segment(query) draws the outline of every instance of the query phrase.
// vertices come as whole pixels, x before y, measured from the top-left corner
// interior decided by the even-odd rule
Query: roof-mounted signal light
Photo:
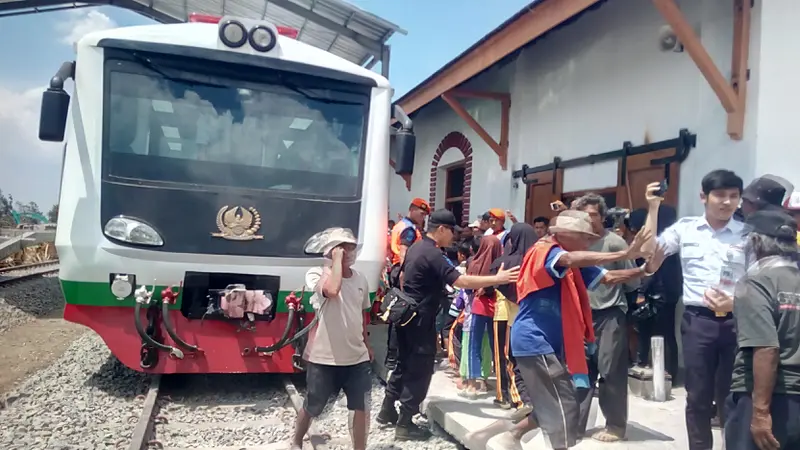
[[[204,23],[217,24],[221,21],[222,17],[212,15],[196,13],[190,13],[188,21],[190,23]],[[299,34],[299,30],[291,27],[281,26],[276,26],[277,34],[296,40]]]
[[[188,21],[190,23],[206,23],[217,24],[221,20],[222,16],[206,15],[208,14],[190,13]]]

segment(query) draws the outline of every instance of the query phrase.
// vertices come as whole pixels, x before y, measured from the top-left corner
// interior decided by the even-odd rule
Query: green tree
[[[14,201],[12,195],[4,195],[0,189],[0,227],[13,227],[14,221],[11,215],[11,211],[13,210]]]
[[[31,202],[23,204],[23,203],[17,201],[15,204],[15,208],[19,213],[36,214],[42,214],[41,210],[36,202]]]
[[[58,204],[54,204],[48,212],[47,215],[49,222],[54,223],[58,222],[57,221],[59,206]]]

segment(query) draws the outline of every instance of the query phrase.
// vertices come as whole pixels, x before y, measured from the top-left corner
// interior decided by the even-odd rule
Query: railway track
[[[198,420],[191,422],[180,422],[181,416],[174,417],[164,412],[173,400],[168,385],[171,377],[201,377],[205,375],[155,375],[152,379],[147,393],[144,397],[141,414],[136,419],[136,423],[130,443],[120,442],[117,448],[131,450],[186,450],[190,448],[179,445],[170,445],[168,434],[159,432],[160,427],[171,427],[189,434],[212,433],[218,434],[229,433],[233,436],[245,428],[257,432],[278,426],[293,427],[295,417],[273,417],[259,415],[257,419],[244,420],[226,419],[215,421]],[[284,450],[289,448],[288,441],[261,445],[207,445],[198,448],[203,450]],[[207,408],[215,410],[214,417],[225,417],[230,416],[225,412],[240,409],[258,410],[258,401],[248,401],[244,399],[240,402],[223,402],[225,404],[207,405]],[[289,376],[282,376],[281,383],[295,412],[302,408],[303,398]],[[327,443],[330,439],[329,435],[320,433],[312,424],[307,436],[307,440],[314,450],[329,450]],[[192,408],[201,408],[193,405]],[[171,384],[184,384],[179,382]]]
[[[42,275],[58,272],[59,268],[59,260],[54,260],[52,261],[48,261],[11,267],[3,268],[0,269],[0,285],[5,285],[39,277]]]

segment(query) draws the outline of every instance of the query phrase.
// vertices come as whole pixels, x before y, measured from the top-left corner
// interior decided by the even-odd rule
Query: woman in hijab
[[[466,388],[464,395],[471,398],[477,396],[477,392],[485,389],[485,380],[491,370],[491,362],[485,356],[482,350],[484,337],[488,335],[491,346],[492,335],[492,324],[494,315],[496,294],[494,288],[484,288],[468,292],[469,314],[469,328],[465,327],[467,345],[463,345],[462,361],[466,360]],[[501,255],[503,250],[499,239],[494,236],[484,236],[481,240],[478,250],[467,266],[467,274],[476,276],[489,275],[492,262]]]
[[[494,313],[494,360],[498,381],[494,403],[504,409],[512,407],[521,408],[525,402],[522,398],[524,394],[522,382],[522,378],[514,372],[513,357],[510,353],[510,328],[518,311],[517,300],[516,284],[507,284],[496,287],[497,293]],[[496,274],[502,264],[507,267],[513,267],[521,265],[524,256],[537,240],[538,236],[532,226],[526,223],[515,223],[507,233],[503,254],[494,260],[490,268],[490,273]]]

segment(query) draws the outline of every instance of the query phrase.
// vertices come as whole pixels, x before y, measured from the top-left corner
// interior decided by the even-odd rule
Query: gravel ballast
[[[242,447],[285,443],[288,450],[297,414],[280,382],[280,375],[222,375],[196,376],[170,378],[162,382],[162,394],[169,395],[170,401],[161,403],[160,416],[167,420],[165,424],[156,424],[156,438],[165,448],[226,447]],[[371,397],[371,419],[368,448],[373,450],[384,449],[454,450],[458,447],[440,431],[429,442],[394,442],[394,429],[378,425],[374,420],[378,413],[383,396],[383,388],[376,379],[373,385]],[[332,399],[321,415],[312,423],[317,432],[329,438],[326,445],[329,450],[344,450],[352,448],[348,428],[348,413],[344,394],[340,394],[338,398]],[[303,391],[302,385],[297,385],[302,395]]]
[[[7,406],[0,411],[0,448],[11,450],[58,449],[117,449],[119,442],[129,442],[135,423],[130,417],[140,415],[142,400],[136,395],[144,394],[148,385],[148,377],[125,367],[110,355],[109,351],[100,337],[91,332],[87,332],[73,343],[61,357],[48,367],[32,375],[5,396]]]
[[[31,321],[38,317],[63,309],[64,302],[57,274],[44,275],[40,278],[27,280],[7,285],[0,285],[0,334],[11,328]],[[4,274],[2,276],[17,276],[25,274],[25,269]]]
[[[90,330],[73,343],[63,356],[50,366],[28,378],[5,397],[9,405],[0,410],[0,448],[9,450],[64,449],[110,449],[125,448],[129,443],[143,404],[143,397],[149,385],[150,376],[126,368],[112,356],[101,339]],[[280,382],[280,375],[178,375],[163,377],[158,415],[167,422],[155,424],[155,438],[166,447],[183,448],[225,446],[246,446],[286,443],[287,447],[293,431],[296,414]],[[376,380],[373,385],[371,400],[371,422],[368,448],[375,450],[384,449],[453,450],[458,447],[441,432],[427,442],[394,442],[394,429],[380,426],[374,421],[383,398],[383,388]],[[327,446],[330,450],[349,449],[348,416],[344,395],[340,394],[338,398],[332,400],[314,424],[319,433],[330,436]]]

